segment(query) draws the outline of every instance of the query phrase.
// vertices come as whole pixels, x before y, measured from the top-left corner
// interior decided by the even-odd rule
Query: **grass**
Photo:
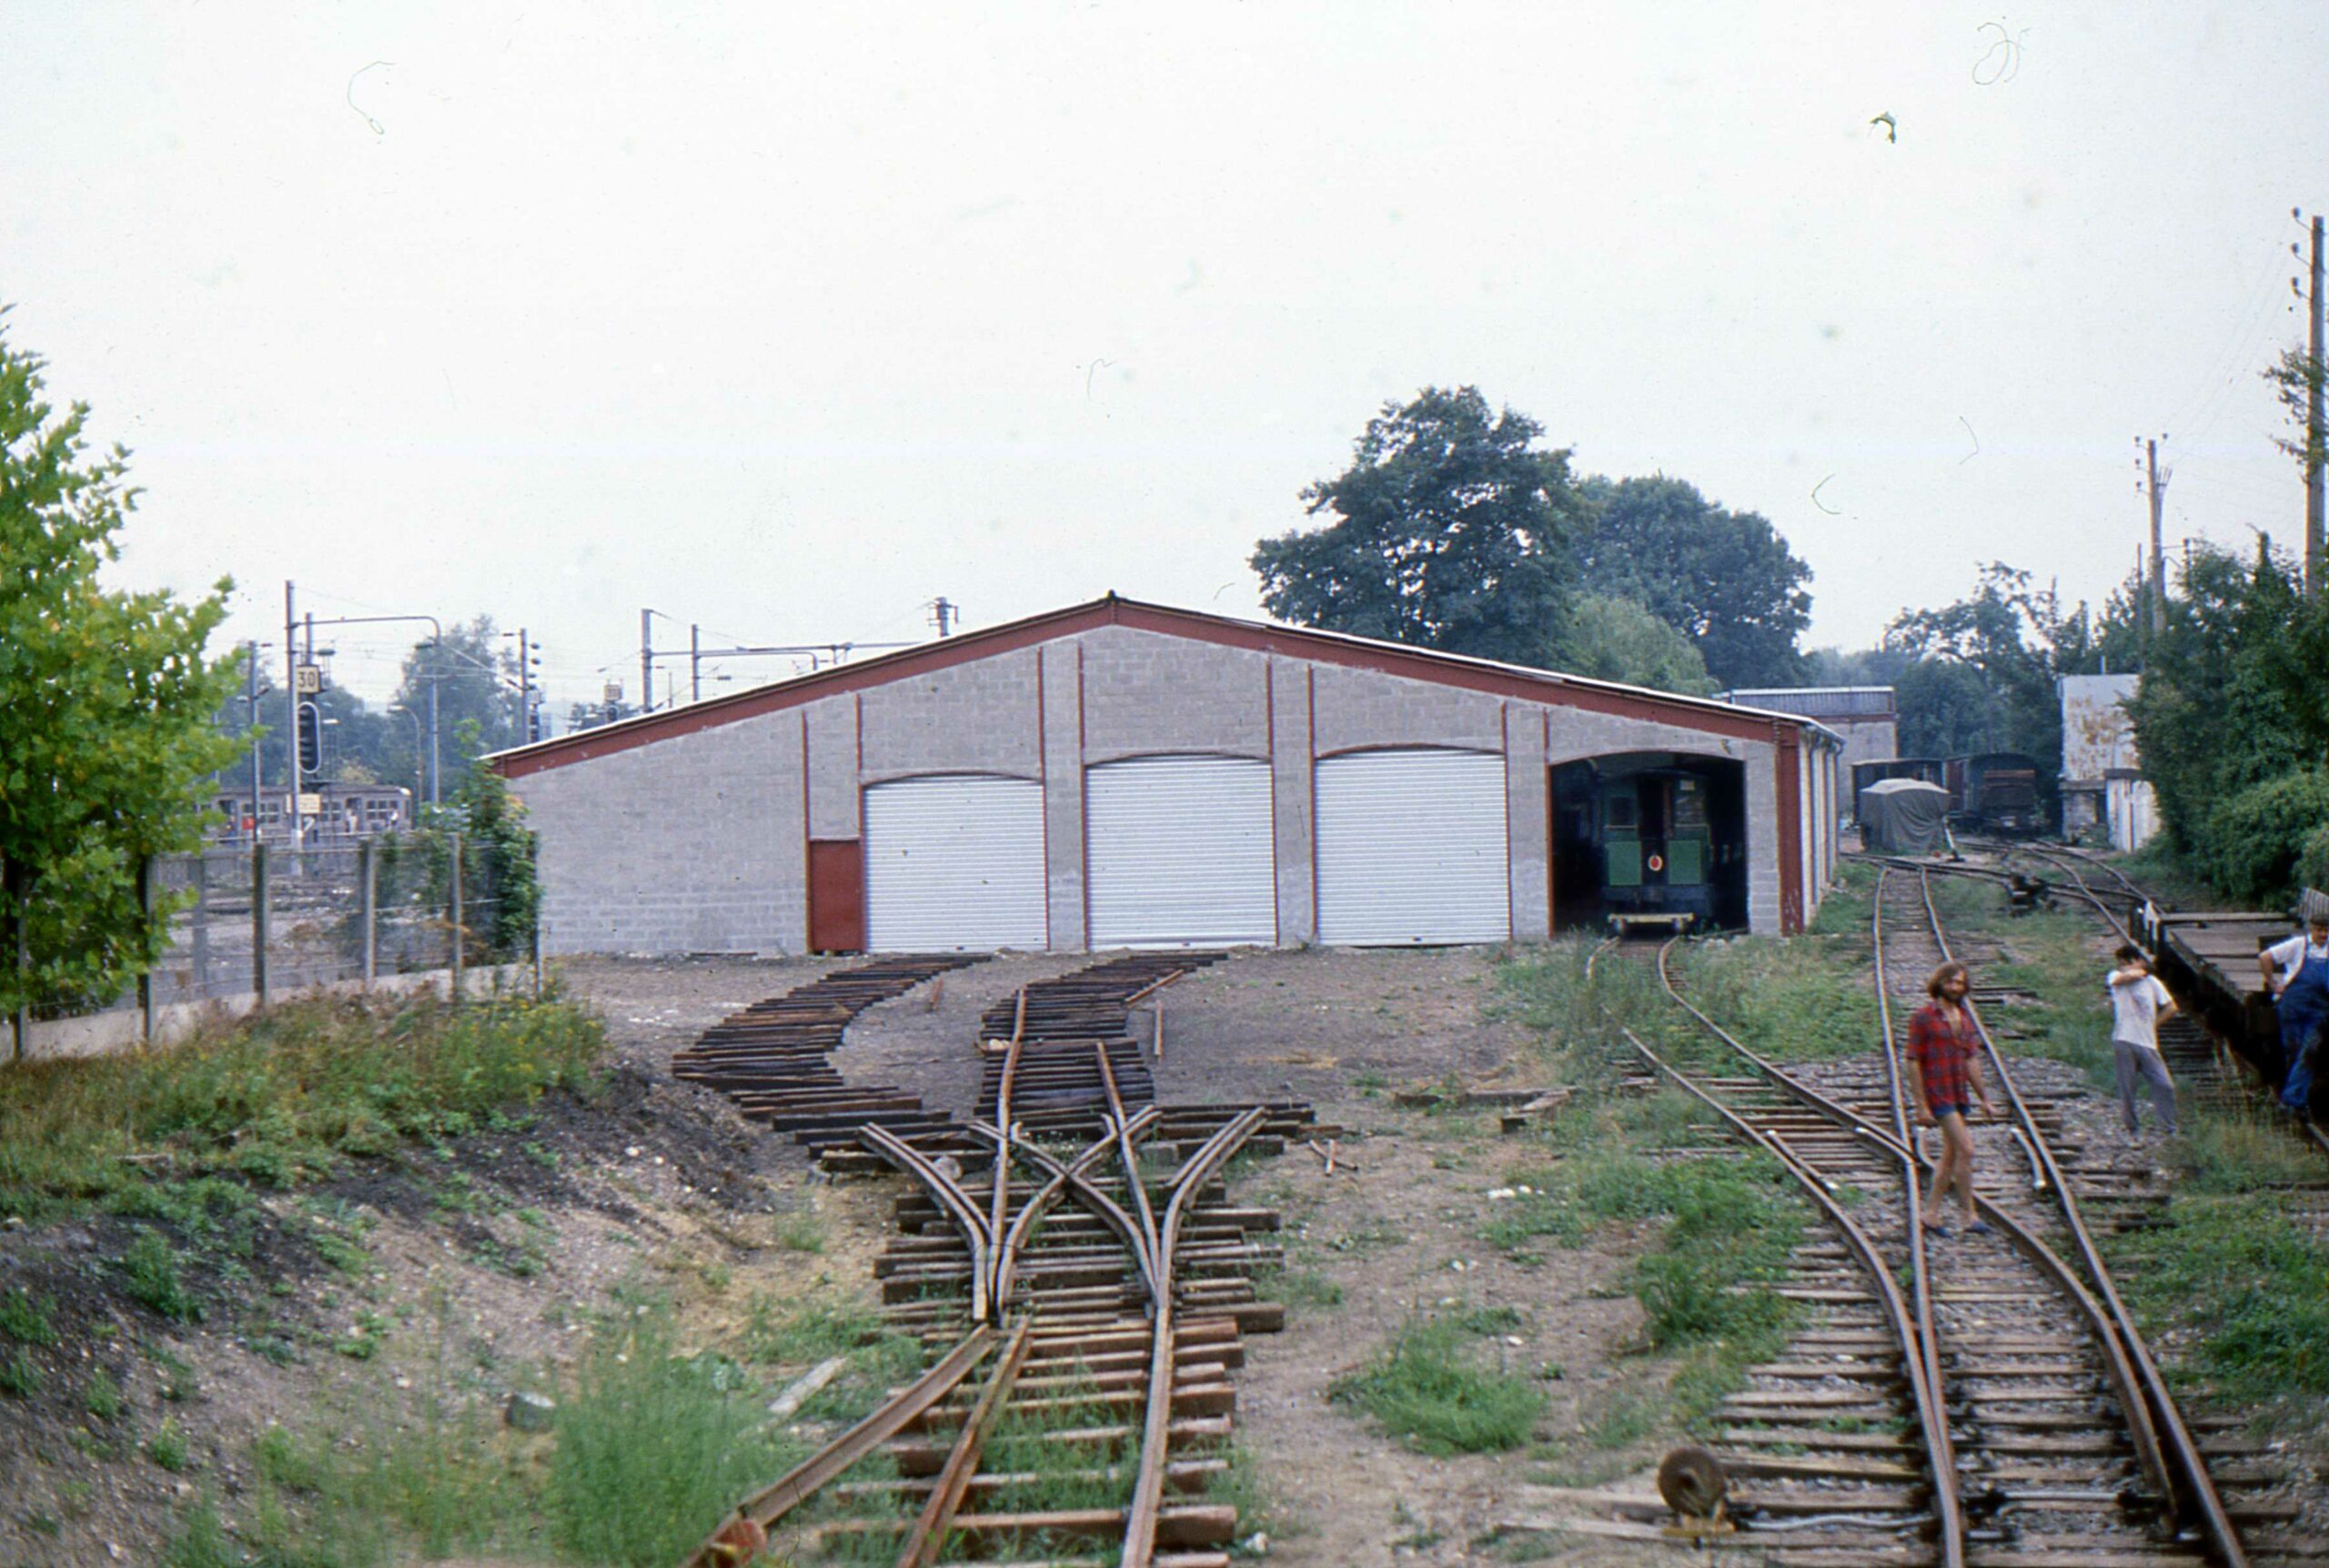
[[[1568,1105],[1535,1135],[1554,1162],[1513,1173],[1507,1184],[1531,1190],[1492,1205],[1482,1236],[1517,1261],[1531,1261],[1540,1242],[1573,1247],[1598,1240],[1620,1242],[1638,1255],[1624,1280],[1646,1312],[1642,1355],[1666,1363],[1658,1373],[1633,1377],[1588,1408],[1575,1441],[1594,1451],[1629,1446],[1667,1427],[1699,1428],[1752,1365],[1779,1352],[1797,1314],[1775,1290],[1802,1234],[1809,1210],[1778,1163],[1751,1151],[1686,1158],[1675,1152],[1727,1144],[1730,1137],[1695,1100],[1673,1089],[1620,1093],[1620,1077],[1641,1060],[1624,1036],[1629,1030],[1671,1061],[1731,1070],[1736,1060],[1665,999],[1651,966],[1623,960],[1597,964],[1588,979],[1583,943],[1560,943],[1542,958],[1507,964],[1501,976],[1507,1007],[1541,1031],[1536,1046],[1546,1068],[1576,1089]],[[1875,1030],[1844,1003],[1866,994],[1862,954],[1834,940],[1790,945],[1742,940],[1694,950],[1685,985],[1726,1026],[1739,1013],[1741,1036],[1792,1057],[1865,1049]]]
[[[1475,1341],[1487,1332],[1463,1317],[1423,1317],[1402,1327],[1373,1362],[1334,1383],[1329,1397],[1368,1412],[1402,1445],[1432,1456],[1508,1451],[1528,1442],[1546,1400],[1534,1380],[1486,1363]]]
[[[428,998],[400,1000],[332,1000],[288,1003],[169,1050],[22,1065],[0,1078],[0,1213],[41,1221],[90,1208],[176,1218],[188,1178],[227,1176],[258,1186],[287,1186],[337,1171],[348,1157],[383,1153],[412,1137],[446,1138],[476,1130],[498,1108],[526,1104],[554,1086],[588,1091],[603,1048],[602,1029],[587,1011],[555,998],[538,1002],[511,997],[455,1009]]]
[[[143,1230],[117,1261],[125,1292],[164,1318],[181,1322],[199,1322],[204,1315],[204,1307],[182,1279],[179,1254],[157,1231]]]
[[[23,1344],[45,1346],[56,1343],[59,1336],[48,1315],[55,1303],[45,1298],[35,1299],[20,1287],[0,1294],[0,1335]]]
[[[160,1468],[173,1473],[182,1473],[192,1468],[193,1461],[185,1434],[174,1417],[166,1417],[145,1445],[147,1457]]]
[[[2281,1412],[2317,1432],[2329,1398],[2329,1299],[2322,1286],[2329,1277],[2329,1248],[2296,1228],[2274,1195],[2192,1195],[2176,1198],[2163,1226],[2117,1237],[2112,1251],[2113,1271],[2149,1334],[2177,1329],[2183,1380],[2202,1382],[2226,1401],[2243,1407]]]
[[[101,1370],[92,1375],[85,1388],[83,1397],[84,1408],[93,1419],[109,1422],[118,1418],[125,1408],[125,1397],[117,1381],[107,1372]]]
[[[44,1382],[44,1375],[38,1364],[26,1351],[16,1349],[0,1357],[0,1393],[15,1398],[28,1398],[38,1392]]]

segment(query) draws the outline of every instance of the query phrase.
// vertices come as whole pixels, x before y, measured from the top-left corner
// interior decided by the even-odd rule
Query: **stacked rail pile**
[[[815,1152],[838,1145],[853,1145],[865,1124],[884,1126],[902,1135],[928,1134],[949,1125],[951,1117],[927,1109],[916,1095],[892,1087],[849,1085],[832,1066],[830,1054],[841,1045],[847,1025],[866,1008],[898,996],[946,971],[978,961],[979,954],[897,956],[837,971],[784,995],[759,1002],[715,1025],[673,1058],[673,1076],[726,1091],[747,1117],[793,1137]]]

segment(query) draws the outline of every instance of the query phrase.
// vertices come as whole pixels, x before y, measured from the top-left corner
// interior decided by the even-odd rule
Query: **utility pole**
[[[2329,440],[2329,425],[2324,424],[2324,217],[2316,214],[2311,223],[2309,362],[2307,367],[2306,473],[2306,524],[2304,555],[2304,580],[2307,596],[2317,596],[2323,588],[2324,559],[2324,516],[2329,514],[2329,507],[2324,507],[2324,440]]]
[[[298,624],[294,606],[294,583],[287,578],[285,594],[287,680],[286,686],[287,717],[286,731],[289,789],[286,803],[286,819],[290,833],[287,848],[295,854],[302,840],[299,804],[303,782],[297,752],[298,718]]]
[[[2157,464],[2157,439],[2145,439],[2151,539],[2151,572],[2152,630],[2154,637],[2164,634],[2166,616],[2166,596],[2163,543],[2163,511],[2165,485],[2169,476],[2163,477]]]
[[[935,599],[933,606],[933,616],[939,638],[943,639],[949,637],[953,622],[959,618],[959,608],[942,596]]]
[[[519,628],[520,678],[520,703],[518,726],[519,745],[529,744],[533,740],[532,705],[529,641],[527,628]]]
[[[691,623],[690,658],[691,661],[691,703],[699,702],[701,699],[701,658],[700,626]]]
[[[249,809],[249,830],[252,844],[257,844],[259,825],[262,819],[262,747],[259,730],[257,668],[260,645],[255,640],[247,643],[247,715],[250,735],[251,799]]]
[[[640,619],[641,712],[650,711],[654,706],[652,678],[651,618],[654,613],[650,608],[641,608]]]

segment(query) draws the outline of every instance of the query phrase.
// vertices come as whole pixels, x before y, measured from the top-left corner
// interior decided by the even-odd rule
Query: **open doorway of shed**
[[[1550,769],[1551,836],[1553,857],[1553,925],[1556,932],[1602,929],[1613,913],[1696,907],[1702,925],[1744,930],[1749,922],[1744,764],[1738,760],[1666,751],[1610,753],[1557,765]],[[1666,841],[1674,833],[1677,795],[1694,793],[1703,807],[1708,835],[1698,882],[1668,886],[1667,878],[1676,860]],[[1631,830],[1638,835],[1645,887],[1611,890],[1606,843],[1611,797],[1630,802]],[[1675,787],[1685,779],[1695,781],[1695,791]],[[1659,869],[1647,869],[1653,855]]]

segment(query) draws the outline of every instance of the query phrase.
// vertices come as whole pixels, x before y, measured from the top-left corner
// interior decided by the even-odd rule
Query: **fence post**
[[[265,1006],[268,994],[267,959],[268,936],[268,872],[267,849],[263,842],[255,842],[252,850],[251,880],[252,918],[252,989],[260,1005]]]
[[[463,920],[462,835],[457,831],[450,833],[451,866],[449,884],[452,949],[450,970],[450,1001],[457,1007],[462,997],[464,931]]]
[[[191,960],[196,995],[199,1000],[208,1000],[211,995],[207,878],[208,851],[197,851],[191,860],[195,895],[192,908],[190,930]]]
[[[362,952],[362,980],[368,992],[376,978],[377,963],[377,866],[374,839],[367,838],[358,844],[358,871],[360,889],[360,939]]]
[[[154,1040],[155,1001],[152,965],[140,971],[137,980],[137,995],[142,1041],[150,1045]],[[156,856],[148,854],[141,858],[136,873],[136,892],[142,917],[150,927],[156,910],[155,883]]]
[[[0,928],[5,930],[17,991],[16,1004],[12,1012],[12,1060],[20,1062],[28,1057],[30,1016],[28,978],[30,964],[28,929],[25,917],[22,879],[15,865],[0,861],[0,888],[6,895],[0,898],[0,916],[5,917]]]

